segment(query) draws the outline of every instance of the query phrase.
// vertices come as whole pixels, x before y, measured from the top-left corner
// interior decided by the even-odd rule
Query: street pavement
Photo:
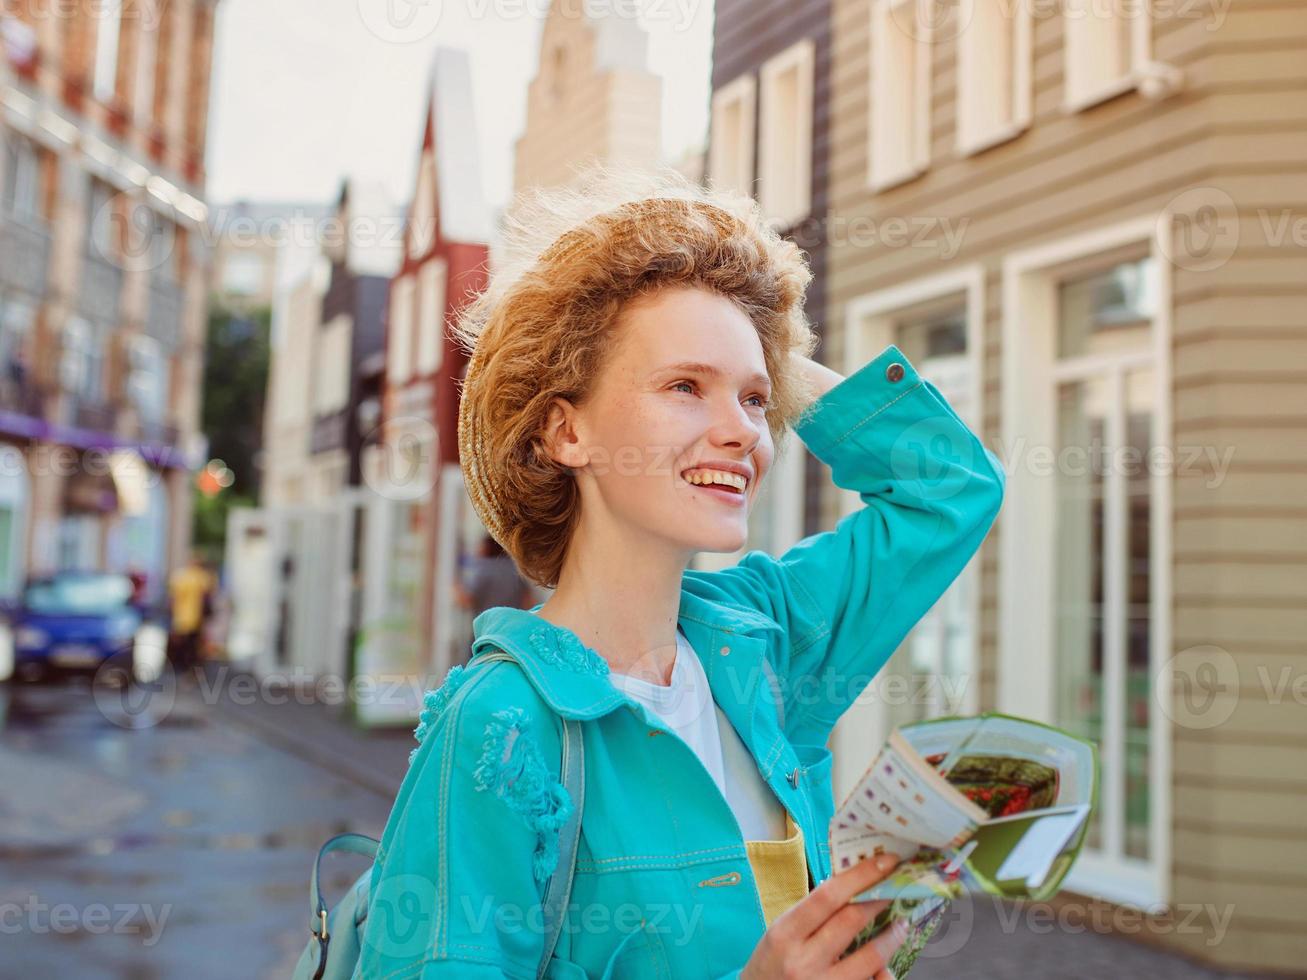
[[[158,689],[150,701],[126,699],[118,692],[82,684],[0,685],[0,977],[129,980],[287,977],[308,936],[307,882],[313,855],[325,838],[348,829],[379,837],[414,743],[410,729],[362,733],[334,708],[286,690],[261,688],[257,696],[233,697],[228,666],[209,664],[200,683]],[[1210,970],[1140,941],[1110,934],[1094,920],[979,901],[957,903],[947,924],[911,970],[914,980],[966,977],[1175,978],[1206,980],[1242,976]],[[342,892],[365,867],[359,858],[333,858],[324,882],[330,899]]]

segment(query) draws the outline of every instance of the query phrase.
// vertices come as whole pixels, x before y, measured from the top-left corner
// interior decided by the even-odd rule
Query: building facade
[[[432,59],[426,109],[420,134],[416,184],[405,225],[403,263],[391,283],[385,355],[384,430],[371,461],[375,472],[369,484],[393,509],[394,554],[410,556],[406,568],[393,561],[386,575],[406,577],[412,589],[397,579],[387,593],[393,596],[412,594],[413,602],[398,612],[410,623],[418,652],[411,667],[437,677],[465,658],[471,636],[466,614],[453,600],[455,579],[466,556],[475,553],[481,528],[467,501],[458,460],[457,423],[460,385],[467,365],[467,353],[448,331],[464,306],[489,283],[489,245],[494,227],[482,188],[469,59],[463,50],[440,48]]]
[[[825,222],[830,177],[829,98],[831,51],[830,3],[822,0],[797,5],[774,0],[719,0],[715,9],[710,127],[706,176],[711,186],[757,197],[764,219],[803,248],[814,276],[806,297],[806,314],[823,341],[827,332],[825,292],[827,249]],[[777,554],[814,529],[819,518],[817,489],[824,478],[822,468],[795,438],[778,457],[756,503],[746,550],[757,547]],[[734,564],[741,555],[700,555],[695,565],[706,568]]]
[[[1219,965],[1288,971],[1301,967],[1307,947],[1295,910],[1307,899],[1307,839],[1296,811],[1304,789],[1307,710],[1266,678],[1302,675],[1307,521],[1300,502],[1307,483],[1306,269],[1301,210],[1307,155],[1302,44],[1307,35],[1307,6],[1300,2],[1179,7],[970,3],[939,19],[915,0],[834,0],[827,301],[829,363],[848,372],[896,342],[1005,461],[1009,477],[1004,509],[977,559],[899,651],[881,683],[837,729],[837,789],[851,785],[863,753],[890,725],[927,715],[992,708],[1045,720],[1097,740],[1103,760],[1102,802],[1069,890],[1139,909],[1214,907],[1231,913],[1224,936],[1199,927],[1155,930],[1170,947]],[[857,504],[839,490],[824,500],[827,524]]]
[[[203,439],[198,432],[208,266],[205,243],[204,158],[215,3],[209,0],[140,1],[105,5],[24,3],[0,17],[3,54],[0,58],[0,230],[0,438],[5,465],[0,478],[0,595],[13,596],[26,576],[74,567],[142,571],[150,597],[162,598],[168,570],[183,558],[190,542],[192,470],[204,459]]]
[[[527,124],[515,147],[514,191],[569,184],[577,167],[593,161],[646,168],[658,161],[661,151],[661,79],[647,68],[647,36],[633,16],[613,10],[592,16],[593,5],[583,0],[552,0],[542,31],[539,69],[527,92]]]

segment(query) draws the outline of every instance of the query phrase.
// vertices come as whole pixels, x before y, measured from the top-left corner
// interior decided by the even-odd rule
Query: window
[[[402,276],[393,281],[391,289],[387,338],[387,376],[391,384],[403,384],[412,374],[412,342],[414,291],[414,280],[412,276]]]
[[[138,125],[147,126],[153,118],[157,43],[158,43],[157,23],[160,15],[157,2],[146,1],[140,7],[140,14],[135,20],[136,29],[135,76],[133,87],[133,116]]]
[[[874,190],[882,190],[915,177],[924,171],[929,162],[930,70],[930,18],[920,10],[927,0],[874,0],[872,8],[870,71],[869,183]]]
[[[149,267],[156,275],[166,279],[176,279],[178,237],[176,224],[148,206],[143,204],[148,214],[150,223],[148,250],[148,259]]]
[[[168,365],[159,343],[152,337],[138,336],[130,339],[128,349],[129,372],[127,383],[129,397],[142,420],[153,422],[161,420],[165,411]]]
[[[748,195],[753,194],[754,164],[754,128],[756,85],[753,75],[745,75],[718,90],[712,97],[712,128],[709,151],[709,174],[714,184],[724,189]]]
[[[1149,721],[1153,694],[1149,642],[1152,496],[1147,466],[1114,465],[1111,460],[1149,459],[1155,398],[1151,348],[1155,263],[1147,257],[1058,284],[1058,374],[1056,389],[1058,452],[1067,460],[1085,458],[1085,466],[1059,466],[1054,527],[1055,677],[1056,719],[1061,726],[1099,743],[1104,754],[1102,802],[1093,819],[1086,845],[1119,858],[1149,858]]]
[[[419,273],[419,309],[417,325],[417,347],[416,372],[425,375],[437,371],[442,360],[444,331],[446,263],[434,260],[423,265]]]
[[[1003,0],[962,0],[961,22],[966,25],[957,37],[957,150],[962,154],[974,153],[1015,136],[1029,125],[1031,114],[1031,15],[1029,7],[1022,5],[1011,6]]]
[[[0,384],[20,384],[29,378],[25,347],[35,318],[35,311],[31,305],[15,296],[0,293],[0,373]]]
[[[114,192],[111,186],[100,180],[92,178],[87,199],[87,243],[93,255],[106,261],[112,260],[117,254],[113,246],[114,214]]]
[[[783,228],[794,227],[811,212],[811,156],[812,152],[814,43],[808,37],[764,64],[761,70],[761,96],[759,158],[759,199],[764,214]]]
[[[409,235],[409,254],[411,258],[418,259],[425,255],[430,249],[434,241],[436,216],[435,191],[435,182],[436,178],[434,156],[430,150],[423,153],[419,171],[419,180],[411,215]]]
[[[324,415],[336,412],[347,406],[350,392],[352,322],[348,314],[339,314],[323,327],[317,350],[319,358],[318,369],[315,373],[317,381],[315,407],[317,414]]]
[[[1147,82],[1147,93],[1154,97],[1166,94],[1179,83],[1179,72],[1171,66],[1150,62],[1151,26],[1148,7],[1096,3],[1091,0],[1066,0],[1064,11],[1064,80],[1063,109],[1070,112],[1086,108]]]
[[[93,89],[96,98],[102,102],[108,102],[115,98],[122,10],[121,0],[95,5],[95,49]]]
[[[4,135],[4,164],[2,205],[5,211],[19,217],[37,220],[42,216],[42,193],[41,155],[33,143],[21,134],[7,130]]]
[[[998,705],[1095,739],[1102,755],[1100,797],[1084,850],[1067,885],[1074,890],[1145,908],[1166,902],[1171,884],[1170,721],[1158,711],[1156,681],[1171,653],[1170,525],[1172,472],[1158,452],[1170,444],[1170,265],[1157,257],[1173,230],[1170,223],[1150,216],[1010,254],[1004,261],[1003,444],[1026,455],[1011,467],[1005,511],[1022,514],[1021,533],[1000,535]]]
[[[80,317],[72,316],[66,323],[63,335],[63,349],[60,365],[60,382],[64,390],[74,395],[82,402],[97,403],[103,396],[103,341],[98,331],[87,321]]]

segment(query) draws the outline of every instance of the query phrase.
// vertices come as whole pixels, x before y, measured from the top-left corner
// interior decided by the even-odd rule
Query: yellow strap
[[[746,851],[757,886],[766,924],[770,926],[773,920],[808,894],[808,873],[802,831],[787,811],[785,815],[788,837],[784,840],[765,840],[745,841]]]

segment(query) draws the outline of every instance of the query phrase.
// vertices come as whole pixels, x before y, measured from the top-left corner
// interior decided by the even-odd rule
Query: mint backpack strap
[[[544,977],[558,940],[569,904],[584,801],[584,751],[580,721],[563,718],[562,758],[561,767],[562,782],[573,805],[572,814],[561,830],[556,867],[549,880],[544,900],[543,917],[545,928],[545,944],[536,980]]]
[[[330,936],[328,930],[328,908],[322,897],[320,887],[320,869],[323,857],[329,853],[339,851],[356,854],[374,860],[379,846],[379,841],[365,835],[354,833],[342,833],[331,838],[322,845],[314,863],[310,885],[311,919],[310,931],[319,943],[318,967],[313,980],[319,980],[325,970]]]

